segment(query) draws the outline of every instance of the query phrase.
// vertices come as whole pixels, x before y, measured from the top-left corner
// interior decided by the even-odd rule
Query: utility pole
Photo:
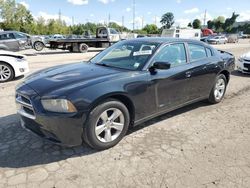
[[[124,28],[124,16],[122,16],[122,28]]]
[[[111,17],[111,16],[109,12],[108,19],[108,26],[109,28]]]
[[[142,30],[144,26],[144,16],[142,16]]]
[[[204,28],[206,24],[206,18],[207,10],[205,10],[204,19]]]
[[[59,18],[60,23],[61,21],[61,17],[62,13],[61,15],[61,9],[59,9],[59,14],[58,12]]]
[[[133,0],[133,32],[135,29],[135,0]]]

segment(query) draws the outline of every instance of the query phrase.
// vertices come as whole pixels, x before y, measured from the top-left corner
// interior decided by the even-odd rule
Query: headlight
[[[22,62],[27,60],[24,58],[16,58],[17,63],[18,62]]]
[[[74,105],[69,101],[65,99],[46,99],[41,101],[42,104],[44,109],[48,111],[54,112],[69,113],[75,112],[77,111]]]

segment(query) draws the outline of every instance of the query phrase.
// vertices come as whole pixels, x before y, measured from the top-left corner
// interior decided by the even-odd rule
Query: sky
[[[175,25],[178,26],[185,27],[190,22],[197,18],[203,22],[205,10],[207,10],[206,17],[206,21],[215,18],[219,16],[230,17],[234,11],[240,15],[237,21],[250,21],[250,0],[242,0],[238,1],[234,0],[163,0],[135,0],[135,29],[140,29],[147,24],[155,23],[159,26],[161,26],[160,19],[163,14],[167,12],[173,12],[175,19]],[[61,17],[68,25],[89,22],[87,21],[98,23],[107,23],[109,20],[125,26],[131,29],[133,26],[133,0],[52,0],[16,0],[30,10],[35,18],[42,16],[46,19],[50,19],[52,18],[57,19],[59,16],[59,11],[61,11]]]

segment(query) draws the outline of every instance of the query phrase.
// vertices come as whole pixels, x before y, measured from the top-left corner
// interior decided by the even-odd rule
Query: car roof
[[[144,37],[146,38],[141,38],[131,39],[128,41],[133,42],[153,42],[161,44],[165,43],[182,42],[187,42],[194,43],[207,46],[206,45],[205,43],[197,40],[189,39],[174,38],[166,37]]]
[[[13,33],[21,33],[23,32],[8,30],[10,31],[0,31],[0,34],[4,34]]]

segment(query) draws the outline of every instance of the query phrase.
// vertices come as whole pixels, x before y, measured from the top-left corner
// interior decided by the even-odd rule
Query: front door
[[[158,107],[159,111],[174,108],[179,106],[189,101],[188,90],[190,86],[191,78],[191,73],[192,65],[187,62],[187,56],[185,47],[184,43],[174,43],[176,44],[171,44],[164,47],[159,51],[153,59],[153,63],[156,62],[167,62],[171,64],[170,69],[166,70],[157,70],[157,73],[155,75],[151,75],[151,79],[155,86],[156,103]]]

